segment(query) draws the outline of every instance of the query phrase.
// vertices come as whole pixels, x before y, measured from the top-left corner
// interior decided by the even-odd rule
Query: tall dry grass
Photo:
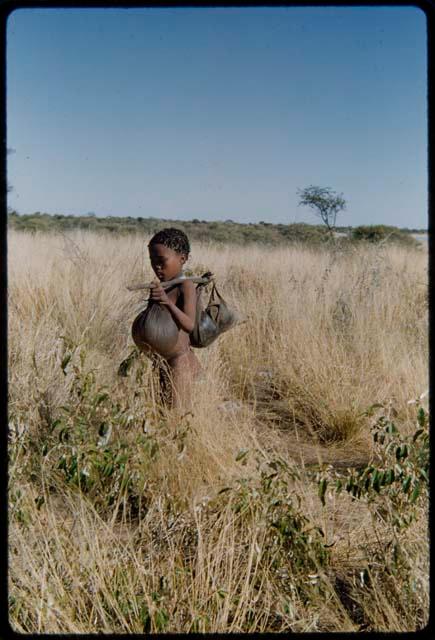
[[[415,522],[403,535],[403,548],[410,558],[406,584],[415,586],[410,596],[401,574],[385,581],[376,569],[379,550],[389,535],[385,526],[374,522],[368,503],[329,493],[326,508],[319,500],[311,471],[328,462],[336,469],[367,464],[371,456],[370,420],[363,412],[374,403],[392,403],[402,433],[412,433],[416,410],[408,402],[428,387],[427,302],[427,253],[388,246],[324,250],[194,245],[188,267],[197,274],[212,269],[226,299],[237,307],[246,321],[205,350],[196,351],[206,374],[198,385],[192,414],[174,424],[165,419],[156,401],[156,380],[150,364],[143,356],[135,362],[127,378],[117,376],[118,365],[131,351],[130,323],[141,308],[147,291],[131,294],[128,283],[152,279],[143,236],[116,237],[74,232],[67,235],[33,235],[10,232],[8,240],[9,303],[8,316],[10,459],[10,622],[20,632],[42,632],[261,631],[413,630],[425,624],[428,606],[426,512],[421,504]],[[136,502],[128,502],[122,474],[108,489],[113,497],[105,503],[102,497],[110,480],[100,480],[87,493],[67,482],[59,467],[60,450],[68,458],[92,441],[99,457],[104,445],[95,445],[95,430],[102,421],[113,429],[107,446],[125,452],[131,475]],[[272,536],[270,518],[287,518],[292,514],[289,526],[302,531],[289,547]],[[78,424],[86,436],[69,444],[56,435],[61,419],[72,433]],[[371,573],[370,591],[357,580],[366,565]],[[270,466],[285,470],[274,475],[271,487],[264,469]],[[321,551],[325,542],[329,556],[326,565]]]

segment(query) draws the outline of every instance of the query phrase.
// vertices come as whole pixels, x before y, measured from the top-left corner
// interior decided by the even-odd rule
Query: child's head
[[[161,281],[168,281],[178,276],[182,269],[183,264],[187,261],[190,250],[189,240],[184,232],[175,228],[166,228],[155,234],[151,239],[148,245],[151,264],[154,272]]]

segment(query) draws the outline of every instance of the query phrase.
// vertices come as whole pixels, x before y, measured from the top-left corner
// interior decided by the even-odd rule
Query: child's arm
[[[159,283],[151,287],[151,299],[164,305],[167,306],[172,315],[181,328],[189,334],[194,329],[196,313],[196,288],[193,282],[188,279],[181,284],[184,298],[184,305],[183,310],[177,307],[175,303],[171,301],[166,293]]]

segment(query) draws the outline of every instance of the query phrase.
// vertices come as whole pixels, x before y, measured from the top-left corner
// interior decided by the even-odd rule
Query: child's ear
[[[187,256],[183,254],[181,254],[181,263],[184,264],[187,262]]]

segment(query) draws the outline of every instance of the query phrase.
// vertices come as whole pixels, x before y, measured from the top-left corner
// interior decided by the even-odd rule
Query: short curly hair
[[[154,235],[149,242],[148,247],[157,244],[161,244],[173,250],[178,253],[186,255],[188,258],[190,251],[190,244],[187,235],[181,230],[173,227],[163,229]]]

